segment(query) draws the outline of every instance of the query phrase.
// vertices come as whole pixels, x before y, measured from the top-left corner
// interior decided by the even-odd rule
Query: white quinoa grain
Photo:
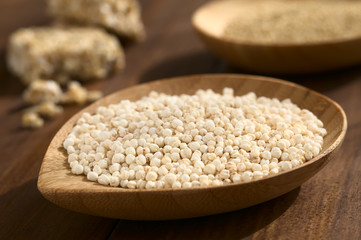
[[[96,172],[90,171],[89,173],[88,171],[87,178],[88,180],[93,181],[97,181],[98,177],[98,174]]]
[[[98,182],[101,184],[105,185],[109,185],[110,181],[109,177],[107,175],[103,174],[98,177]]]
[[[80,164],[77,164],[73,165],[72,169],[72,173],[75,174],[80,175],[78,174],[83,174],[84,167]]]

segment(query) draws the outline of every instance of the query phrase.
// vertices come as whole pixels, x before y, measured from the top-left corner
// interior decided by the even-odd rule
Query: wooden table
[[[0,0],[0,136],[0,239],[199,239],[361,239],[361,233],[361,66],[323,75],[286,78],[323,93],[339,103],[344,109],[348,117],[349,129],[342,148],[334,159],[319,173],[299,188],[271,201],[238,211],[214,216],[174,221],[153,222],[116,220],[85,215],[69,211],[56,206],[44,199],[36,188],[37,176],[43,156],[51,139],[63,123],[81,108],[80,106],[68,107],[63,115],[53,121],[46,122],[45,127],[34,131],[21,129],[19,125],[22,106],[21,94],[24,88],[21,83],[7,72],[5,65],[6,42],[10,33],[19,27],[48,24],[51,19],[45,15],[45,0]],[[171,76],[201,73],[240,72],[207,51],[195,34],[190,23],[191,13],[206,0],[176,1],[156,0],[142,1],[144,19],[148,35],[146,42],[126,46],[127,67],[123,72],[111,78],[87,85],[88,88],[101,89],[107,94],[134,84]]]

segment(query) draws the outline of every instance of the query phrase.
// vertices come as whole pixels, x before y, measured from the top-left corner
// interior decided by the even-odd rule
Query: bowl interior
[[[231,1],[228,0],[224,1],[213,1],[206,4],[204,6],[197,10],[192,19],[193,23],[198,29],[207,34],[219,38],[221,38],[223,34],[225,28],[230,21],[239,15],[242,9],[240,9],[240,5],[239,1]]]
[[[255,0],[251,1],[239,0],[214,0],[205,4],[194,13],[192,18],[192,22],[195,27],[204,34],[217,38],[223,41],[236,43],[249,45],[272,46],[294,46],[292,47],[303,45],[311,46],[316,45],[314,46],[325,44],[340,43],[357,40],[361,37],[358,35],[351,37],[337,37],[334,39],[330,39],[317,41],[293,43],[294,42],[277,42],[265,43],[254,40],[238,40],[224,34],[224,31],[231,22],[240,16],[251,15],[254,8],[258,3],[268,3],[264,0]],[[248,6],[252,6],[251,10]],[[339,7],[342,7],[341,3]],[[282,5],[278,7],[282,8]],[[359,7],[357,4],[355,7]]]

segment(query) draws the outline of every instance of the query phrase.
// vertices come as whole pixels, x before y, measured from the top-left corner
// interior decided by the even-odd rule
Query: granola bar
[[[10,38],[8,53],[8,65],[11,71],[26,83],[30,82],[37,79],[54,79],[60,82],[75,78],[73,79],[85,80],[103,78],[110,74],[112,71],[122,69],[125,64],[123,49],[115,37],[105,32],[104,30],[92,27],[83,28],[77,27],[66,28],[52,27],[38,27],[36,28],[27,28],[16,31]]]
[[[63,22],[66,22],[89,25],[95,25],[100,26],[124,38],[132,40],[139,40],[143,39],[145,35],[144,26],[141,19],[140,6],[137,0],[100,0],[96,1],[92,0],[48,0],[48,6],[50,14],[55,18]]]

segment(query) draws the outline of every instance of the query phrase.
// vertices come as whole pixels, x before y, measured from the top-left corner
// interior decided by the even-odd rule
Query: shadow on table
[[[251,235],[272,222],[282,215],[292,204],[298,196],[300,188],[296,189],[273,200],[245,209],[228,213],[204,217],[190,219],[163,221],[141,221],[119,220],[98,217],[86,215],[70,211],[59,207],[49,202],[42,197],[36,186],[38,179],[33,179],[0,195],[0,237],[6,239],[85,239],[90,237],[93,239],[105,239],[109,237],[112,239],[238,239]]]
[[[14,76],[8,71],[6,63],[6,53],[4,49],[0,49],[0,96],[11,95],[21,95],[22,91],[24,90],[24,86],[20,81],[19,79]]]
[[[210,53],[206,51],[197,52],[179,56],[180,57],[174,57],[157,62],[144,72],[140,78],[140,83],[144,83],[150,81],[179,76],[196,74],[215,73],[219,73],[225,70],[226,63],[222,60],[221,60]]]
[[[59,207],[51,203],[41,196],[40,192],[37,189],[37,179],[33,179],[5,193],[0,195],[0,239],[65,239],[69,240],[72,239],[76,240],[83,239],[106,239],[116,224],[117,220],[98,217],[86,215],[70,211]]]
[[[348,67],[343,69],[313,74],[290,75],[262,74],[253,72],[249,72],[243,71],[229,64],[225,70],[225,73],[251,74],[258,75],[271,76],[269,77],[277,78],[289,81],[299,84],[319,92],[323,92],[341,87],[341,86],[360,78],[361,72],[361,66]]]
[[[198,239],[239,239],[250,235],[256,232],[271,223],[283,214],[292,204],[296,199],[299,193],[300,187],[294,190],[277,198],[261,204],[241,210],[228,213],[204,217],[190,219],[166,221],[130,221],[120,220],[117,226],[113,232],[110,239]]]
[[[361,66],[350,67],[340,70],[322,73],[305,75],[285,75],[265,74],[254,72],[249,72],[230,65],[207,51],[198,52],[171,58],[158,62],[153,65],[142,74],[140,81],[142,83],[165,78],[169,78],[178,76],[195,74],[216,73],[225,73],[263,75],[286,80],[291,81],[312,89],[316,91],[323,92],[337,88],[359,78],[361,74]]]

